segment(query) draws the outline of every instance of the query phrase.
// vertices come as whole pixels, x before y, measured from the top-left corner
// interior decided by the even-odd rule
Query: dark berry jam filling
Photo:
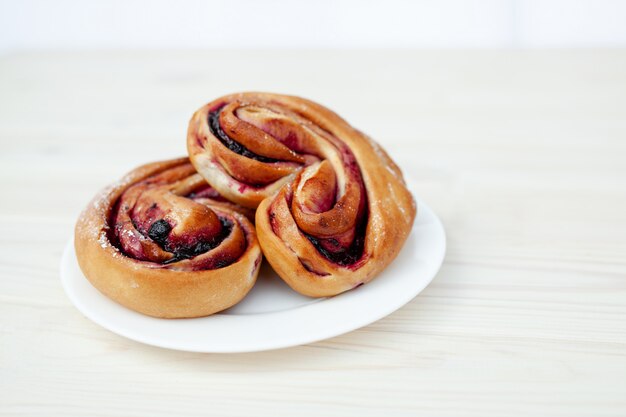
[[[320,240],[317,238],[308,234],[305,234],[306,237],[321,254],[332,262],[344,266],[355,264],[361,257],[363,253],[365,228],[361,226],[357,229],[357,233],[350,247],[346,249],[342,248],[335,252],[328,250],[322,246]]]
[[[151,225],[149,229],[148,234],[151,239],[158,244],[163,247],[167,242],[167,238],[172,228],[170,224],[166,220],[162,219],[157,221],[156,221]]]
[[[221,108],[216,111],[210,112],[208,116],[208,123],[212,134],[218,138],[222,144],[232,151],[240,155],[260,162],[269,163],[279,162],[278,160],[259,155],[251,151],[241,144],[229,137],[222,129],[219,120],[219,116],[221,112]]]
[[[220,221],[222,224],[222,230],[220,234],[207,241],[198,242],[198,243],[190,247],[179,248],[178,250],[173,251],[168,248],[167,242],[163,245],[158,241],[155,240],[156,243],[163,247],[164,250],[171,252],[174,256],[170,259],[164,262],[164,264],[170,264],[181,260],[193,258],[206,252],[218,246],[231,232],[233,225],[229,220],[220,217]]]
[[[362,214],[358,216],[354,239],[349,247],[345,248],[338,244],[337,240],[333,238],[325,239],[325,241],[316,237],[303,232],[306,237],[321,254],[332,262],[344,266],[349,266],[358,267],[357,263],[362,259],[364,247],[364,243],[369,213],[367,206],[367,196],[365,196],[364,208]],[[328,250],[331,248],[336,248],[336,250]]]

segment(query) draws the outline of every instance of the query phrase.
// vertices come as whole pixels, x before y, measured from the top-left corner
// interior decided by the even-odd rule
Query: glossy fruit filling
[[[187,260],[186,269],[210,269],[225,266],[240,256],[247,246],[245,233],[239,229],[235,230],[235,221],[230,214],[220,214],[206,205],[211,201],[221,202],[216,193],[194,170],[189,163],[165,170],[131,186],[124,191],[113,208],[111,215],[111,233],[110,240],[126,255],[135,259],[168,265]],[[204,255],[219,246],[214,259]]]
[[[251,151],[238,142],[229,137],[223,130],[220,124],[219,118],[221,110],[220,108],[219,110],[209,113],[208,119],[208,123],[212,134],[220,140],[220,142],[230,150],[242,156],[262,162],[269,163],[278,162],[278,160],[259,155]]]

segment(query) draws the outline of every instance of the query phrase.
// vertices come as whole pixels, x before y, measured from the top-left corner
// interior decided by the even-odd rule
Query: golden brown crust
[[[253,225],[243,214],[228,209],[228,204],[212,205],[210,199],[199,199],[191,203],[196,207],[198,201],[209,206],[216,215],[232,224],[231,234],[208,252],[177,261],[172,254],[155,253],[162,250],[157,247],[146,255],[148,259],[138,260],[121,248],[116,233],[125,230],[111,218],[122,195],[134,186],[169,170],[186,170],[189,163],[187,157],[174,160],[147,164],[132,171],[121,180],[102,191],[88,206],[79,217],[75,230],[75,248],[79,264],[86,277],[98,290],[124,306],[154,317],[174,318],[206,316],[225,309],[239,302],[253,286],[257,277],[262,256]],[[223,267],[221,263],[210,262],[210,254],[225,252],[220,246],[232,236],[236,229],[243,237],[245,245],[241,245],[241,253],[237,252],[236,257]],[[152,261],[149,256],[168,257],[169,263]],[[140,236],[146,248],[154,246],[148,237]],[[166,216],[179,216],[174,207]],[[203,265],[210,265],[212,269],[201,269]],[[195,223],[191,227],[196,230],[199,224]],[[165,182],[162,187],[170,187]],[[153,190],[149,184],[147,189]]]
[[[317,297],[335,295],[370,281],[396,257],[410,232],[416,213],[416,203],[407,188],[399,168],[378,145],[327,108],[303,98],[265,93],[241,93],[220,98],[199,109],[191,119],[188,134],[188,149],[191,161],[199,172],[212,186],[229,199],[247,207],[256,207],[256,230],[264,254],[276,272],[295,290],[305,295]]]

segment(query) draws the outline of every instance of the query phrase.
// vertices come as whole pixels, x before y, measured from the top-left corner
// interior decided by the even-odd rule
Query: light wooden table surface
[[[272,52],[113,52],[16,54],[0,57],[0,416],[171,416],[175,415],[302,416],[622,416],[626,415],[626,51]],[[140,163],[185,154],[185,127],[193,110],[216,96],[240,90],[264,90],[302,95],[327,105],[381,142],[419,185],[419,195],[440,215],[448,234],[448,251],[442,271],[427,289],[404,308],[366,328],[322,342],[295,348],[251,354],[195,354],[148,347],[108,332],[83,317],[65,296],[59,281],[59,259],[78,213],[97,190]]]

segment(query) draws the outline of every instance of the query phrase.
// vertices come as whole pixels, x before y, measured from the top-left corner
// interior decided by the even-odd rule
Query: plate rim
[[[416,225],[420,216],[426,216],[434,222],[434,226],[440,239],[437,259],[431,260],[431,275],[410,291],[400,294],[394,303],[385,303],[381,309],[372,309],[373,313],[364,314],[345,323],[331,327],[327,332],[319,331],[308,334],[304,331],[273,343],[271,338],[257,341],[250,346],[210,347],[182,345],[176,342],[174,338],[159,340],[132,329],[121,326],[114,320],[107,319],[106,315],[100,314],[89,308],[77,294],[78,290],[71,286],[72,262],[77,263],[73,243],[73,234],[66,244],[60,261],[60,277],[64,291],[76,309],[87,318],[107,330],[131,340],[152,346],[174,350],[201,353],[234,353],[255,352],[280,349],[308,344],[335,337],[361,328],[377,321],[404,307],[430,284],[440,270],[444,260],[447,247],[447,237],[442,223],[433,210],[421,200],[416,198],[418,210],[416,220],[401,252],[406,250],[410,239],[416,239]],[[103,297],[118,306],[126,314],[138,320],[164,324],[163,327],[170,327],[173,322],[221,321],[218,324],[232,325],[234,321],[257,321],[258,317],[270,319],[286,315],[294,317],[313,312],[326,306],[326,310],[337,304],[350,304],[349,300],[359,297],[357,291],[373,284],[369,282],[367,286],[333,297],[329,297],[321,301],[296,307],[292,309],[244,315],[227,315],[218,313],[208,317],[184,319],[165,319],[150,317],[126,308],[109,299],[93,287],[99,297]],[[88,280],[81,274],[83,279],[91,286]],[[393,266],[395,259],[386,269]],[[378,276],[373,282],[382,278]]]

